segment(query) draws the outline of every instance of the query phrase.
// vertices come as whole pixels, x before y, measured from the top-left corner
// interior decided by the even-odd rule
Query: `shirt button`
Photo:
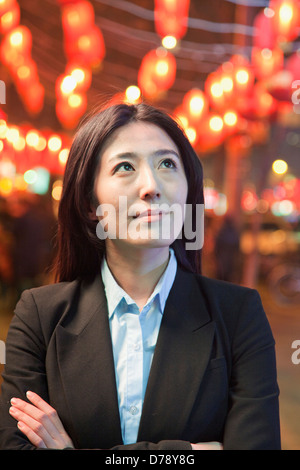
[[[132,415],[136,415],[138,412],[138,408],[135,406],[131,406],[129,409],[130,414]]]
[[[140,349],[140,344],[136,343],[136,345],[135,343],[133,347],[135,351],[139,351]]]

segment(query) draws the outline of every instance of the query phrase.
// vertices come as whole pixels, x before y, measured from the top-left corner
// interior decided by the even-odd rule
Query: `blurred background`
[[[205,179],[205,239],[203,252],[203,271],[205,275],[256,288],[260,293],[276,340],[283,449],[300,450],[300,128],[300,0],[0,0],[0,316],[0,373],[3,369],[6,335],[16,302],[24,289],[52,282],[51,262],[55,253],[56,214],[61,192],[63,174],[72,138],[83,116],[101,106],[120,101],[133,102],[145,101],[162,108],[179,120],[203,164]]]

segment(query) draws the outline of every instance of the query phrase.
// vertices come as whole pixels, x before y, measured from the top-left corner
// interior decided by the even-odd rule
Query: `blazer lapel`
[[[192,409],[203,376],[210,358],[215,329],[215,323],[211,321],[206,305],[195,276],[182,270],[178,267],[177,274],[166,304],[147,386],[138,436],[138,441],[149,440],[156,442],[168,436],[168,439],[182,439],[182,434]]]
[[[109,448],[116,444],[122,442],[113,357],[110,335],[106,300],[100,274],[91,284],[82,286],[78,301],[76,317],[69,314],[58,328],[56,337],[58,362],[60,372],[72,422],[77,424],[73,428],[78,436],[78,440],[81,447],[92,448]]]

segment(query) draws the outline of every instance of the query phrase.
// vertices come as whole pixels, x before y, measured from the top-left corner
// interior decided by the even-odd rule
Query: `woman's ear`
[[[99,204],[94,194],[93,194],[90,202],[88,206],[88,216],[90,220],[98,220],[98,218],[96,214],[97,208]]]
[[[96,208],[92,206],[91,206],[89,211],[88,212],[88,216],[90,220],[97,220],[98,222],[98,218],[96,214]]]

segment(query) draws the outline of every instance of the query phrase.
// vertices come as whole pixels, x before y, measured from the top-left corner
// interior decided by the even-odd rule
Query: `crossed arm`
[[[38,448],[45,448],[57,449],[74,448],[73,442],[67,434],[59,417],[55,409],[53,408],[34,392],[28,391],[26,395],[30,403],[18,398],[11,398],[11,406],[9,410],[11,416],[16,419],[19,430],[24,433],[33,445]],[[191,444],[193,450],[222,450],[222,445],[217,442],[210,442],[206,443]]]

